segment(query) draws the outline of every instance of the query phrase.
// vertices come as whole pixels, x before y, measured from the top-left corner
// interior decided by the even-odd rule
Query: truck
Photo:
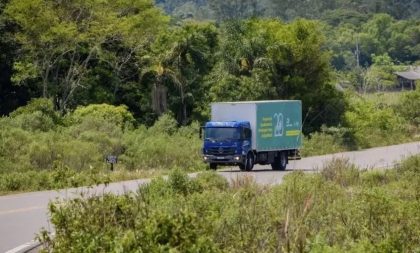
[[[213,103],[211,106],[211,121],[205,123],[200,132],[200,136],[203,140],[202,155],[203,161],[208,164],[211,169],[216,170],[218,166],[239,166],[241,171],[251,171],[255,164],[266,165],[271,165],[272,170],[285,170],[289,160],[294,159],[300,159],[299,152],[302,142],[302,104],[300,100],[272,100],[266,101],[226,102]]]

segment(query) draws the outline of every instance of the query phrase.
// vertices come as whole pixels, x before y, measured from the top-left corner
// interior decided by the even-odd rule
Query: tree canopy
[[[64,115],[80,106],[99,104],[125,105],[138,123],[151,126],[161,114],[172,113],[179,124],[185,125],[195,120],[204,121],[209,117],[209,103],[219,101],[274,99],[299,99],[303,100],[306,133],[320,128],[322,124],[337,125],[341,122],[346,103],[341,92],[337,91],[335,83],[351,82],[355,88],[383,90],[394,82],[392,74],[396,66],[413,64],[420,59],[420,23],[415,1],[400,1],[396,3],[377,1],[373,4],[367,1],[339,0],[293,1],[266,0],[262,1],[213,1],[117,0],[68,0],[64,1],[42,0],[3,0],[0,5],[0,114],[5,115],[34,98],[42,97],[51,100],[55,109]],[[404,13],[397,8],[407,8]]]

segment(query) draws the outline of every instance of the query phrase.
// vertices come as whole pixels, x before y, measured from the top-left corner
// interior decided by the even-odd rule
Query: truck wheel
[[[254,158],[252,154],[250,153],[249,152],[247,156],[246,167],[246,171],[251,171],[253,169],[254,165]]]
[[[273,170],[277,170],[282,171],[286,170],[287,165],[288,161],[287,153],[285,152],[280,152],[278,157],[275,158],[274,163],[271,164]]]
[[[209,166],[211,170],[217,170],[217,164],[213,163],[210,163]]]
[[[253,169],[254,163],[254,158],[252,154],[250,153],[249,152],[247,156],[244,164],[240,164],[239,166],[241,171],[251,171]]]

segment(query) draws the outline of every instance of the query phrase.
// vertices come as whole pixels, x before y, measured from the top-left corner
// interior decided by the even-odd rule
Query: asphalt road
[[[145,180],[136,180],[109,184],[108,186],[102,185],[88,188],[88,187],[69,189],[58,191],[46,191],[11,195],[0,197],[0,252],[5,252],[28,242],[34,239],[36,233],[43,227],[50,231],[53,231],[47,213],[48,203],[52,200],[59,199],[64,200],[73,198],[78,196],[82,193],[89,195],[95,195],[110,192],[117,194],[136,190],[139,185],[149,182],[146,178]],[[329,155],[306,158],[298,161],[290,161],[286,172],[282,172],[276,171],[272,171],[270,166],[255,166],[253,172],[241,172],[236,168],[222,170],[218,172],[229,180],[233,180],[237,178],[245,175],[254,177],[257,183],[264,184],[276,184],[281,183],[283,177],[292,171],[297,170],[301,170],[307,172],[312,172],[322,167],[325,162],[329,161],[333,158],[347,158],[361,169],[380,168],[386,168],[391,167],[406,157],[420,153],[420,142],[370,149],[362,151],[348,152]]]

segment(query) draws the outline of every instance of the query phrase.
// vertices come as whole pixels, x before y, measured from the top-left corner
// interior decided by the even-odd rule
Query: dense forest
[[[52,100],[55,108],[64,114],[81,105],[103,103],[128,106],[138,123],[150,125],[164,112],[172,112],[180,124],[187,124],[194,120],[202,120],[208,117],[209,103],[213,101],[270,99],[303,99],[308,122],[305,133],[318,129],[322,124],[337,125],[345,109],[342,97],[334,88],[337,83],[349,84],[357,90],[366,90],[370,87],[381,90],[395,83],[392,70],[416,63],[420,55],[420,40],[419,1],[352,1],[348,0],[282,1],[275,0],[257,1],[158,1],[142,0],[98,1],[1,0],[0,8],[0,114],[7,115],[33,98],[44,97]]]
[[[0,0],[0,158],[0,192],[35,190],[84,185],[147,176],[174,168],[196,171],[203,168],[200,158],[199,125],[209,119],[210,102],[276,99],[298,99],[303,101],[303,133],[305,139],[301,154],[309,156],[399,143],[418,139],[420,120],[420,91],[385,93],[396,88],[396,72],[420,64],[420,25],[418,1],[351,1],[347,0],[281,1],[276,0],[254,1],[175,1],[127,0]],[[117,173],[110,174],[103,158],[107,153],[119,156]]]
[[[276,17],[287,21],[296,19],[297,17],[313,19],[328,19],[332,18],[344,20],[349,18],[361,20],[375,13],[386,13],[397,19],[418,18],[420,14],[420,2],[411,0],[394,1],[380,0],[371,1],[369,0],[313,0],[307,1],[299,0],[295,1],[285,0],[245,0],[241,1],[233,0],[214,0],[210,1],[202,0],[156,0],[156,3],[164,8],[170,14],[178,18],[209,19],[221,20],[249,18],[254,17]]]

